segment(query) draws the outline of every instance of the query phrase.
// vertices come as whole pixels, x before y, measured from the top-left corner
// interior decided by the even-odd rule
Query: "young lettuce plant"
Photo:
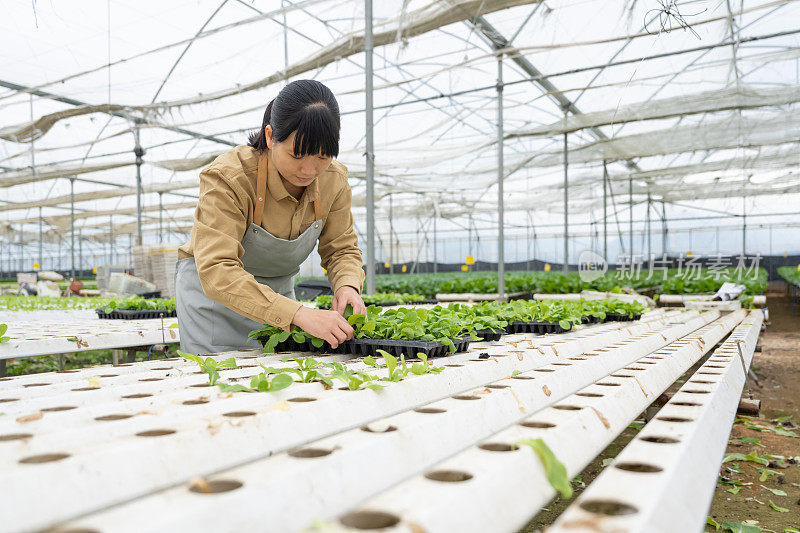
[[[217,384],[221,392],[226,392],[230,393],[237,392],[275,392],[289,387],[294,381],[290,375],[285,373],[285,369],[261,366],[264,372],[256,375],[251,378],[250,387],[238,384],[229,384],[221,383]]]
[[[350,390],[360,390],[366,388],[377,391],[383,390],[383,386],[373,382],[378,381],[378,376],[359,371],[355,371],[348,368],[340,362],[324,363],[323,366],[332,370],[331,374],[324,376],[320,375],[320,381],[332,388],[334,379],[341,381]]]
[[[405,378],[410,371],[407,366],[402,352],[400,358],[402,366],[398,366],[398,362],[396,358],[387,352],[379,349],[376,351],[383,356],[387,366],[388,374],[387,378],[381,378],[382,381],[398,382]]]
[[[324,364],[312,358],[306,358],[286,357],[281,360],[285,362],[293,361],[297,364],[297,368],[287,368],[282,371],[289,372],[297,374],[301,382],[305,383],[309,383],[314,381],[320,377],[320,370],[323,365]]]
[[[220,377],[218,370],[223,369],[236,369],[237,367],[235,359],[234,357],[221,361],[217,361],[210,357],[203,359],[202,357],[195,355],[186,353],[178,350],[177,354],[188,360],[196,362],[199,366],[201,371],[207,374],[209,378],[209,384],[214,386]]]
[[[429,373],[433,373],[437,374],[443,371],[445,367],[436,367],[430,364],[427,359],[427,354],[420,352],[416,356],[422,361],[419,363],[413,363],[410,370],[413,374],[417,375],[421,375]]]

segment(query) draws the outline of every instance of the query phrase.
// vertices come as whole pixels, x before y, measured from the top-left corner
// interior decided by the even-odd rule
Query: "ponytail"
[[[267,147],[265,132],[266,125],[270,125],[273,104],[275,100],[273,99],[267,106],[263,119],[260,131],[250,133],[248,137],[248,145],[259,151],[264,151]]]

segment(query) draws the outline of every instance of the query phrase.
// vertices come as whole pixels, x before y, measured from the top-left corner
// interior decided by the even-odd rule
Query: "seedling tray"
[[[292,351],[322,353],[335,353],[359,356],[376,355],[376,350],[381,349],[399,358],[401,354],[407,359],[416,359],[419,352],[425,353],[427,357],[438,357],[450,355],[448,345],[435,341],[431,341],[400,339],[374,339],[364,338],[347,340],[334,349],[327,341],[320,347],[316,347],[309,341],[299,343],[290,337],[287,341],[278,344],[275,349],[276,353]],[[466,351],[471,339],[468,337],[453,339],[457,352]],[[267,342],[268,337],[259,337],[258,339],[262,346]]]
[[[590,316],[583,316],[581,320],[582,325],[583,324],[596,324],[604,321],[600,317]]]
[[[632,321],[641,319],[641,314],[635,314],[631,316],[621,313],[607,313],[605,321]]]
[[[507,333],[505,329],[497,328],[499,329],[490,329],[480,330],[476,331],[477,336],[481,338],[484,342],[493,341],[498,341],[501,337]]]
[[[104,312],[102,309],[96,309],[96,313],[100,319],[114,319],[131,320],[144,319],[165,318],[176,317],[177,315],[175,310],[170,311],[162,310],[115,310],[109,313]]]
[[[508,333],[532,333],[536,334],[561,333],[567,331],[557,323],[540,321],[526,322],[516,321],[505,328]]]

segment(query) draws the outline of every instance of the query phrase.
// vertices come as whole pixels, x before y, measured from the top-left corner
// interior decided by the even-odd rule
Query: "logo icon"
[[[608,265],[605,259],[598,254],[590,250],[584,250],[579,255],[578,267],[580,279],[584,282],[589,283],[602,277],[608,270]]]

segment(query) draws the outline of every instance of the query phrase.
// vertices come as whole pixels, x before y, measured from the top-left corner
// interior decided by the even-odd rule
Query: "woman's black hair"
[[[271,125],[274,141],[283,142],[290,136],[292,132],[297,131],[294,141],[293,151],[296,156],[315,155],[320,153],[324,156],[337,157],[339,152],[340,118],[338,103],[329,88],[316,80],[297,80],[287,84],[267,106],[260,131],[249,134],[248,145],[260,151],[267,149],[265,130],[266,125]]]

